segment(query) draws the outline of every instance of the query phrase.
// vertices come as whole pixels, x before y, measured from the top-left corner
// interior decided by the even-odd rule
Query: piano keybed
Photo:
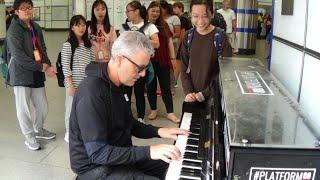
[[[180,128],[184,129],[189,130],[191,134],[188,137],[183,135],[179,135],[175,143],[175,144],[181,152],[181,159],[178,161],[172,161],[169,166],[166,177],[167,180],[195,180],[208,179],[212,178],[212,168],[207,168],[211,166],[211,158],[203,157],[206,153],[202,152],[204,148],[198,148],[204,145],[200,145],[200,139],[204,138],[203,132],[207,132],[205,131],[201,130],[205,128],[209,128],[209,126],[202,128],[201,121],[206,119],[200,117],[198,113],[193,113],[185,112],[183,115],[180,126]]]

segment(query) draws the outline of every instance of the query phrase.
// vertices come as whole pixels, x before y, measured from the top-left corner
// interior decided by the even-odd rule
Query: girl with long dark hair
[[[191,22],[195,27],[191,44],[188,40],[189,31],[185,36],[182,43],[181,50],[182,69],[181,74],[181,79],[184,92],[186,94],[185,101],[188,102],[206,102],[211,94],[210,85],[213,82],[218,80],[219,70],[218,53],[217,55],[216,46],[214,42],[214,38],[218,31],[216,27],[210,24],[210,20],[213,14],[213,5],[212,0],[191,0],[190,6]],[[226,57],[232,56],[232,49],[225,32],[222,32],[221,42],[222,50],[221,56]],[[191,45],[188,47],[188,42]]]
[[[155,119],[157,115],[157,96],[156,92],[157,86],[157,79],[159,80],[160,88],[161,86],[162,98],[164,103],[167,111],[167,119],[168,119],[174,122],[179,122],[179,118],[177,118],[173,112],[173,104],[172,95],[170,89],[170,69],[172,69],[172,65],[171,60],[175,55],[172,40],[172,34],[167,23],[163,18],[161,14],[161,7],[159,2],[153,0],[150,4],[147,10],[148,14],[148,18],[149,22],[151,22],[156,25],[159,30],[159,34],[158,35],[160,44],[159,48],[155,50],[155,56],[151,60],[155,73],[155,77],[148,86],[148,94],[147,92],[149,102],[151,109],[151,111],[148,117],[151,120]]]
[[[158,32],[159,32],[155,25],[151,23],[148,23],[147,18],[147,11],[146,9],[140,2],[136,1],[131,1],[131,2],[127,4],[126,9],[127,21],[122,26],[123,29],[120,32],[120,33],[124,31],[139,31],[149,38],[150,42],[153,46],[154,48],[158,48],[160,44],[159,43]],[[144,92],[146,81],[146,77],[147,76],[139,78],[136,82],[133,87],[136,101],[137,117],[140,122],[144,122],[145,110],[145,101]],[[126,91],[126,93],[129,97],[128,98],[131,103],[131,100],[132,88],[128,87]]]
[[[108,8],[106,4],[103,0],[95,0],[92,6],[91,21],[89,24],[88,31],[91,42],[94,48],[95,53],[96,61],[102,62],[105,61],[109,61],[111,56],[111,48],[113,43],[117,37],[115,30],[110,24],[108,13]]]
[[[94,56],[94,52],[91,43],[89,39],[87,30],[86,25],[86,19],[81,15],[76,15],[71,18],[70,22],[69,31],[68,41],[64,43],[61,52],[61,59],[63,71],[65,78],[66,95],[65,102],[65,123],[66,129],[65,138],[64,138],[66,142],[69,142],[69,120],[73,98],[74,95],[81,81],[86,77],[85,72],[85,68],[90,62],[95,60]]]

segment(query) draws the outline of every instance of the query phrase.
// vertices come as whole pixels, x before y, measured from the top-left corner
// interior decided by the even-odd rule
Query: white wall
[[[0,30],[0,40],[5,38],[6,34],[6,29],[5,14],[5,6],[2,2],[2,5],[0,2],[0,15],[1,13],[0,20],[0,25],[1,23]]]
[[[320,130],[320,113],[319,109],[320,95],[320,85],[319,81],[320,73],[320,37],[319,30],[320,26],[318,18],[320,15],[319,6],[320,8],[320,0],[297,1],[299,0],[294,1],[294,11],[292,16],[285,15],[281,15],[281,8],[282,0],[275,0],[275,10],[273,27],[274,35],[285,40],[285,41],[273,39],[272,44],[271,69],[272,73],[283,83],[290,92],[299,102],[316,127]]]

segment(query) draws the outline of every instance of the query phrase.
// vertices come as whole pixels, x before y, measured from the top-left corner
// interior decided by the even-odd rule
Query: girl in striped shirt
[[[85,68],[90,62],[95,60],[94,56],[94,52],[90,41],[88,37],[88,34],[86,26],[86,19],[81,15],[76,15],[71,18],[70,22],[69,31],[69,36],[67,42],[64,43],[61,52],[61,58],[63,73],[65,77],[66,96],[65,103],[65,121],[66,131],[64,140],[69,143],[69,120],[71,109],[73,97],[75,93],[77,88],[82,80],[86,77],[85,72]],[[75,49],[73,53],[72,49]]]

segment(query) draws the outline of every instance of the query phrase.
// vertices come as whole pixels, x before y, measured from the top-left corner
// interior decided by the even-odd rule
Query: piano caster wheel
[[[218,160],[215,164],[215,169],[218,170],[219,170],[220,166],[220,164]]]
[[[217,126],[219,124],[217,120],[216,119],[215,123]]]

